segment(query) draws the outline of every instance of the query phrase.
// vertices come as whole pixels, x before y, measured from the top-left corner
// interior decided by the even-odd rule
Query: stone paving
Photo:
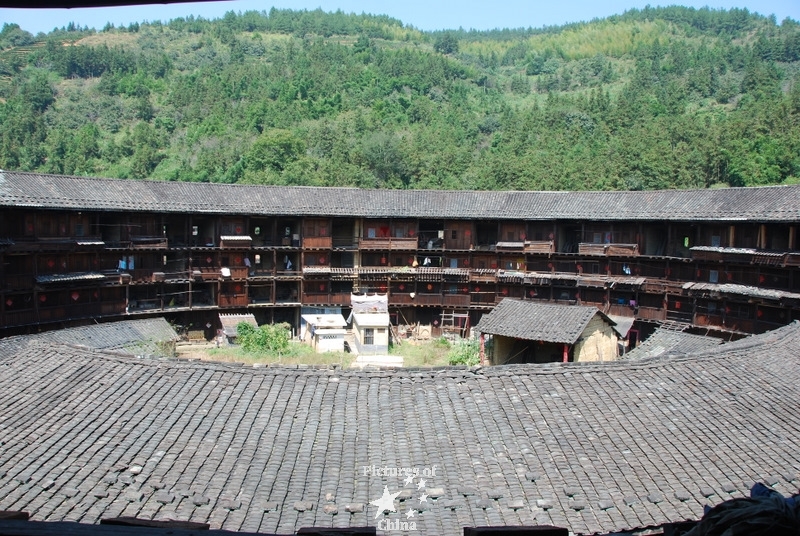
[[[0,510],[26,510],[34,520],[94,522],[117,516],[208,522],[215,529],[288,533],[307,526],[399,526],[413,523],[418,534],[460,534],[463,526],[538,524],[567,527],[576,534],[606,533],[701,517],[704,505],[746,495],[753,481],[762,481],[784,494],[796,493],[800,482],[800,325],[794,324],[777,331],[727,344],[694,355],[596,364],[515,365],[487,368],[369,369],[251,366],[124,355],[31,336],[0,341]]]

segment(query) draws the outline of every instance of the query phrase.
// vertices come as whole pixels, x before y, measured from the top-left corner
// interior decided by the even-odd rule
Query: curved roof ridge
[[[197,183],[70,176],[24,172],[2,171],[0,175],[0,206],[143,212],[190,213],[388,218],[429,218],[433,214],[440,218],[463,219],[584,220],[607,221],[800,221],[800,185],[783,185],[713,189],[634,191],[400,190],[338,187],[255,185],[216,183]]]

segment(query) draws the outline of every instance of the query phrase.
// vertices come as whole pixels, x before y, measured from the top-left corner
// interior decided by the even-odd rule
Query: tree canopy
[[[222,19],[185,18],[95,31],[71,25],[35,37],[11,22],[0,30],[0,168],[57,173],[166,180],[442,189],[643,189],[758,185],[796,182],[800,173],[800,25],[789,19],[780,22],[740,9],[722,10],[673,7],[632,10],[605,19],[556,27],[504,29],[485,32],[458,30],[425,33],[387,16],[273,9],[268,12],[227,13]]]

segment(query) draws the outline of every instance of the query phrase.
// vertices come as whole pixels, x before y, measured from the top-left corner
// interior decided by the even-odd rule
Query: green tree
[[[459,50],[459,45],[457,37],[451,32],[445,32],[438,35],[437,36],[434,42],[434,50],[442,54],[456,54]]]
[[[272,129],[264,134],[255,141],[250,149],[245,155],[245,165],[247,170],[251,172],[272,171],[280,173],[285,169],[287,165],[304,155],[306,149],[304,141],[286,129]]]

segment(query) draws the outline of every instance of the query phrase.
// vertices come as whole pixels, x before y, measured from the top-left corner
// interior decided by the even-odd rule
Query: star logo
[[[413,518],[415,515],[415,513],[413,509],[409,508],[409,509],[405,514],[407,518]]]
[[[418,482],[417,489],[419,490],[425,487],[426,485],[426,480],[424,479],[420,479],[419,484]]]
[[[424,502],[427,502],[427,499],[428,495],[424,493],[423,492],[420,496],[419,500],[420,504]]]
[[[398,491],[397,493],[391,494],[388,489],[388,485],[384,487],[383,495],[378,499],[369,503],[378,507],[378,511],[376,513],[375,518],[377,518],[386,511],[396,512],[394,505],[394,499],[402,492]]]
[[[413,476],[409,475],[408,475],[404,481],[404,486],[406,486],[413,483]]]

